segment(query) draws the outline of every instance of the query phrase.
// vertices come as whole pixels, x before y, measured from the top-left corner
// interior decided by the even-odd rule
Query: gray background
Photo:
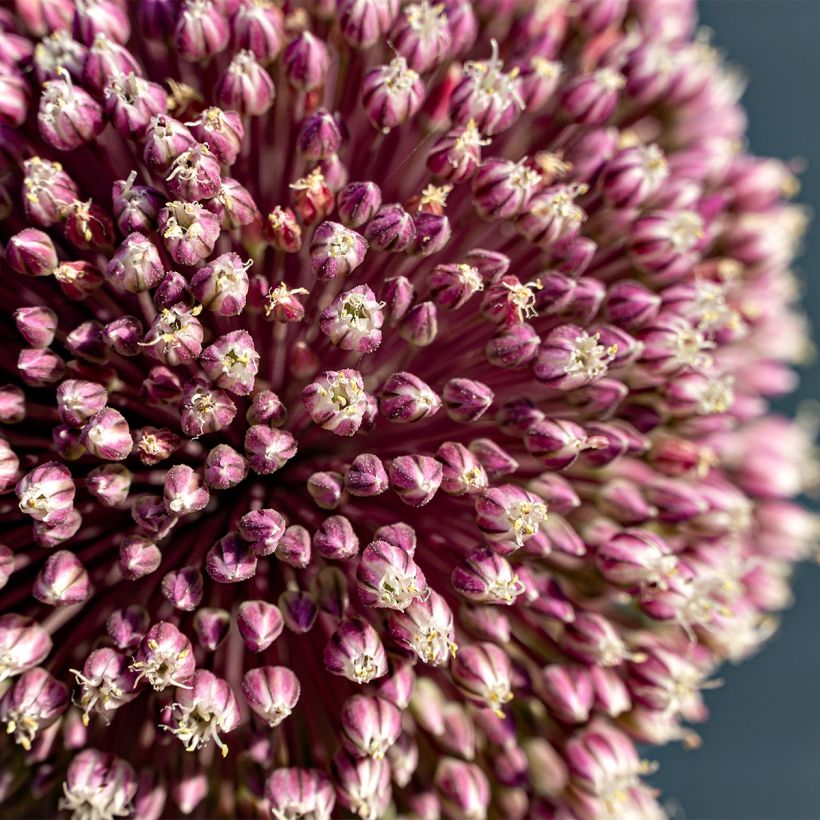
[[[712,716],[699,730],[704,743],[698,751],[687,751],[677,745],[647,752],[662,767],[651,780],[662,789],[667,807],[681,817],[720,820],[731,818],[820,818],[820,570],[804,565],[796,575],[796,604],[784,614],[781,631],[756,657],[723,671],[724,687],[705,694]],[[820,325],[820,285],[816,260],[820,259],[820,0],[700,0],[701,23],[714,31],[714,42],[744,69],[749,81],[744,100],[750,123],[749,139],[753,153],[784,158],[801,157],[807,161],[799,200],[812,206],[816,215],[797,268],[805,285],[805,303],[817,336]],[[820,369],[815,365],[803,371],[801,393],[781,405],[791,410],[799,399],[820,396]]]

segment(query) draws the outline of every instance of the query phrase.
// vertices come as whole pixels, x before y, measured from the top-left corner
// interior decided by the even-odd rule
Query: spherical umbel
[[[791,367],[808,348],[790,271],[807,217],[788,197],[798,189],[791,165],[749,156],[737,81],[696,27],[690,0],[503,0],[320,0],[284,4],[269,0],[23,0],[0,12],[0,306],[4,371],[0,390],[0,721],[10,735],[0,796],[2,816],[51,816],[58,808],[77,818],[195,816],[528,818],[661,817],[662,810],[635,748],[680,740],[691,746],[718,668],[760,648],[790,599],[790,568],[813,552],[818,523],[795,503],[813,476],[811,434],[768,408],[795,385]]]

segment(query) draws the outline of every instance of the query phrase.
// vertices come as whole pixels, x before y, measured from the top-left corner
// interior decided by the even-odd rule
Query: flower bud
[[[470,423],[479,419],[489,408],[494,398],[492,391],[485,384],[467,379],[454,378],[449,380],[444,386],[442,393],[443,403],[449,417],[454,421],[461,423]]]
[[[140,341],[143,337],[144,331],[142,324],[135,316],[123,316],[105,325],[103,329],[103,338],[108,347],[115,353],[122,356],[131,357],[138,355],[140,351]]]
[[[542,526],[547,520],[547,507],[539,497],[516,485],[506,484],[485,490],[476,500],[475,506],[477,524],[497,552],[513,551],[537,534]]]
[[[374,182],[351,182],[342,189],[337,196],[337,206],[340,220],[346,228],[356,229],[368,223],[375,215],[382,205],[382,198],[380,189]]]
[[[115,461],[125,460],[131,452],[133,444],[131,433],[127,422],[120,412],[106,407],[98,412],[89,419],[82,431],[82,442],[89,453],[104,460]]]
[[[42,231],[32,228],[27,228],[11,236],[8,242],[6,256],[9,265],[15,272],[25,275],[34,277],[51,275],[58,264],[57,252],[50,237]]]
[[[396,742],[401,731],[401,713],[395,706],[383,698],[361,695],[353,695],[343,705],[341,714],[342,734],[342,742],[345,749],[355,757],[369,756],[376,760],[381,760],[392,745]]]
[[[341,436],[352,436],[361,426],[367,404],[364,392],[361,374],[357,370],[347,369],[340,371],[331,371],[325,372],[303,390],[302,397],[303,404],[314,422],[324,429]]]
[[[162,556],[156,544],[150,538],[140,535],[126,537],[120,546],[118,565],[123,577],[129,580],[136,580],[152,573],[158,569],[161,562]]]
[[[439,488],[443,479],[443,469],[441,464],[433,458],[420,455],[406,455],[397,457],[391,460],[388,470],[390,486],[403,502],[412,507],[418,507],[423,506],[431,500]]]
[[[17,309],[14,314],[15,323],[20,334],[29,345],[34,348],[46,348],[53,342],[58,322],[58,317],[54,311],[46,307],[23,307]]]
[[[291,714],[300,697],[300,685],[298,679],[291,670],[285,667],[265,666],[249,670],[244,675],[242,681],[242,692],[249,706],[272,727],[277,726]]]
[[[259,63],[251,50],[243,50],[235,55],[227,69],[218,82],[216,89],[216,96],[222,108],[234,110],[244,116],[262,116],[272,107],[275,96],[274,84],[267,70]]]
[[[257,558],[251,550],[250,546],[234,533],[229,533],[214,544],[207,553],[206,560],[206,571],[211,578],[218,583],[237,583],[247,580],[255,575],[257,566]]]
[[[389,808],[391,796],[390,785],[390,767],[387,760],[370,757],[352,758],[342,750],[334,757],[333,766],[337,783],[337,792],[340,800],[349,810],[351,814],[361,817],[381,817]]]
[[[247,430],[244,441],[244,451],[250,468],[261,475],[268,475],[283,467],[285,463],[295,456],[297,449],[296,441],[291,433],[262,425],[253,425]]]
[[[211,489],[220,490],[227,490],[241,483],[247,475],[248,465],[244,457],[228,444],[220,444],[213,448],[206,457],[203,474],[205,482]]]
[[[188,127],[181,122],[167,115],[161,114],[151,119],[145,134],[145,141],[143,155],[146,165],[155,172],[166,174],[177,157],[195,144],[195,140]]]
[[[177,609],[184,611],[194,611],[201,603],[203,592],[203,579],[199,570],[194,567],[184,567],[179,570],[171,571],[164,576],[161,583],[161,590],[164,597]]]
[[[330,63],[330,57],[327,47],[324,42],[306,30],[290,42],[284,51],[284,68],[289,83],[296,89],[303,92],[313,91],[322,87],[328,74]]]
[[[382,65],[368,72],[362,82],[362,104],[369,120],[376,128],[385,133],[407,122],[418,112],[423,101],[425,92],[424,85],[417,72],[408,67],[407,59],[397,55],[388,65]]]
[[[158,227],[168,253],[177,264],[191,266],[203,261],[211,254],[221,231],[219,218],[197,202],[182,202],[177,200],[166,204],[159,212]]]
[[[18,423],[26,418],[26,409],[25,394],[23,390],[15,385],[5,385],[0,388],[0,421],[4,424],[13,424]]]
[[[453,571],[451,579],[454,588],[462,595],[470,600],[481,603],[512,605],[525,590],[525,586],[506,559],[493,553],[491,549],[482,547],[470,551],[465,558]]]
[[[133,768],[127,761],[108,753],[104,753],[92,748],[87,748],[75,755],[69,764],[63,786],[64,797],[59,801],[59,808],[72,812],[87,811],[99,814],[112,813],[123,815],[129,811],[137,788],[137,778]]]
[[[427,167],[434,174],[450,183],[457,184],[470,180],[481,165],[481,148],[491,142],[483,138],[478,130],[475,120],[470,119],[463,127],[456,127],[437,140],[427,157]]]
[[[73,427],[83,426],[90,418],[106,407],[108,400],[108,392],[103,386],[95,382],[72,379],[67,379],[58,386],[56,393],[57,406],[60,417],[64,423]]]
[[[194,630],[201,647],[210,652],[215,652],[228,636],[231,621],[230,614],[223,609],[207,608],[201,608],[196,611],[193,623]]]
[[[226,392],[212,387],[202,379],[193,379],[185,384],[180,405],[180,422],[184,435],[194,437],[218,431],[230,425],[236,413],[236,407]]]
[[[46,81],[43,86],[37,119],[40,133],[44,140],[58,151],[71,151],[94,139],[101,133],[105,126],[102,108],[90,95],[80,88],[73,85],[67,70],[59,66],[56,70],[57,78]]]
[[[278,544],[276,551],[277,558],[291,566],[298,568],[304,568],[309,565],[311,559],[312,547],[310,535],[304,527],[297,525],[293,525],[286,528]]]
[[[381,460],[373,454],[364,453],[358,455],[351,464],[345,476],[345,487],[350,494],[359,497],[371,497],[387,490],[389,480],[385,469]]]
[[[125,139],[142,139],[151,123],[153,117],[165,114],[167,109],[168,97],[162,86],[144,79],[132,71],[126,74],[115,74],[105,83],[104,93],[106,114],[119,134]]]
[[[356,683],[366,683],[383,676],[387,673],[387,665],[386,656],[378,632],[368,623],[360,618],[350,618],[342,621],[327,643],[324,653],[325,668],[332,673],[343,676]]]
[[[62,606],[84,602],[91,596],[89,576],[82,562],[72,553],[66,550],[61,550],[50,555],[45,562],[33,585],[32,595],[43,603],[53,606]]]
[[[318,818],[331,816],[336,802],[336,796],[334,786],[327,776],[317,769],[279,768],[274,770],[265,783],[265,797],[272,810],[286,817],[301,814],[311,814]]]
[[[478,818],[486,818],[490,800],[490,784],[485,774],[478,765],[449,757],[444,757],[438,763],[434,778],[434,785],[447,815],[451,817]]]
[[[439,448],[436,455],[437,460],[443,464],[443,470],[442,489],[450,495],[461,495],[479,492],[488,486],[487,473],[476,455],[463,445],[453,442],[444,442]]]
[[[175,49],[183,59],[192,62],[202,61],[219,53],[227,47],[230,37],[230,31],[228,21],[212,0],[184,0],[173,35]]]
[[[271,645],[280,636],[284,626],[283,618],[277,607],[264,601],[243,601],[237,610],[236,621],[240,634],[246,646],[250,651],[258,653],[263,651]]]
[[[231,166],[235,163],[239,155],[245,135],[245,131],[239,112],[226,110],[213,106],[204,110],[197,119],[189,124],[191,133],[198,142],[206,145],[210,152],[219,164]],[[212,180],[220,181],[219,169],[213,167],[200,158],[202,165],[201,171]],[[211,198],[217,194],[208,192],[197,197],[180,197],[189,199],[198,198]],[[179,167],[179,157],[184,156],[184,151],[176,158],[176,166]],[[221,185],[217,184],[217,193]]]
[[[410,344],[419,347],[426,347],[434,342],[438,333],[438,326],[437,311],[435,303],[426,301],[418,304],[411,308],[400,322],[399,329],[399,336]]]
[[[454,622],[453,613],[443,597],[430,589],[428,595],[413,598],[404,610],[391,613],[389,623],[390,636],[401,645],[413,650],[423,662],[435,666],[444,665],[456,653]]]
[[[124,501],[130,489],[131,481],[131,472],[121,464],[107,464],[95,468],[87,474],[85,482],[86,489],[93,495],[95,499],[105,506],[111,507],[116,506]]]
[[[294,633],[301,634],[309,632],[313,626],[318,615],[318,607],[310,593],[293,590],[287,590],[279,596],[278,607],[282,614],[285,626]]]
[[[404,610],[416,598],[429,594],[425,578],[408,553],[399,547],[383,541],[374,541],[364,549],[356,573],[360,600],[367,606]]]

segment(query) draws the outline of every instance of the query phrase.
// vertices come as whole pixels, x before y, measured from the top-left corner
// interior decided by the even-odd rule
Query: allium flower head
[[[788,165],[744,154],[740,85],[695,26],[693,0],[18,0],[0,13],[0,206],[3,384],[0,388],[0,724],[0,812],[9,817],[70,813],[74,818],[258,817],[639,818],[663,816],[635,744],[694,743],[717,667],[751,654],[769,637],[788,598],[789,567],[810,554],[818,526],[792,500],[804,490],[811,433],[767,410],[769,400],[789,391],[807,341],[789,268],[806,221]]]

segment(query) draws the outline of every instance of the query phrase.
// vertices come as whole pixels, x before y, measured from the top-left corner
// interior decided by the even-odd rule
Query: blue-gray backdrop
[[[820,818],[820,569],[806,565],[796,575],[796,604],[784,615],[781,631],[758,656],[723,673],[724,687],[705,694],[712,716],[702,728],[703,747],[694,752],[671,746],[650,754],[662,766],[653,779],[681,817],[706,820]],[[700,0],[701,23],[714,30],[714,42],[744,69],[749,81],[744,100],[750,121],[749,138],[753,153],[787,158],[802,157],[807,161],[800,199],[814,208],[816,217],[797,268],[805,285],[805,307],[811,315],[816,338],[820,338],[820,156],[820,0]],[[782,404],[791,410],[799,399],[820,396],[820,369],[815,365],[803,371],[799,396]]]

